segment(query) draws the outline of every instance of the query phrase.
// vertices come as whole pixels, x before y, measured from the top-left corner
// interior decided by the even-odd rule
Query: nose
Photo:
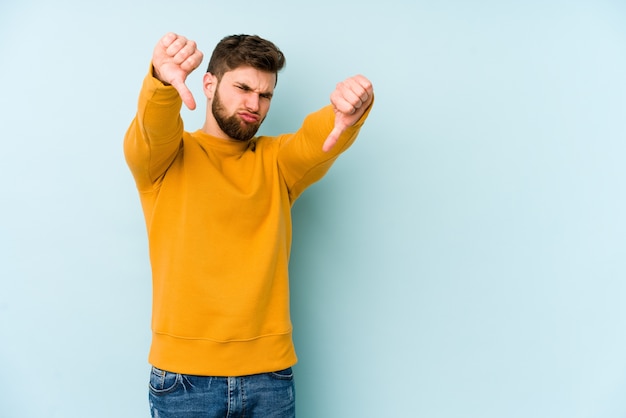
[[[255,93],[251,93],[246,96],[246,100],[245,104],[247,109],[248,110],[252,112],[257,112],[259,109],[259,95]]]

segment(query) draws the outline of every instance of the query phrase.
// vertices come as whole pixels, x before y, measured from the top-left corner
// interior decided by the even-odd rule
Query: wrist
[[[156,79],[161,82],[164,86],[170,86],[171,84],[163,80],[159,75],[153,63],[152,65],[152,77]]]

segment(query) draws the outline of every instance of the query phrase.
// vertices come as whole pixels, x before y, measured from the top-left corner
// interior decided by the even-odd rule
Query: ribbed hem
[[[293,366],[297,361],[291,333],[261,337],[250,341],[218,342],[202,339],[184,339],[162,334],[154,333],[149,358],[150,364],[161,369],[177,373],[207,376],[241,376],[281,370]]]

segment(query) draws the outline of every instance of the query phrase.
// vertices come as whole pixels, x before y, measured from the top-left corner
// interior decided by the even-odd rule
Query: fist
[[[173,86],[178,92],[183,102],[191,110],[195,109],[196,104],[192,94],[185,84],[186,77],[201,64],[203,57],[202,51],[198,50],[195,42],[184,37],[173,33],[169,33],[160,39],[154,49],[152,60],[154,76],[162,82]]]
[[[335,145],[341,135],[348,127],[352,126],[360,119],[371,104],[373,100],[373,87],[371,82],[365,77],[361,75],[357,75],[338,83],[330,98],[335,111],[335,124],[333,129],[323,145],[323,151],[327,152]]]

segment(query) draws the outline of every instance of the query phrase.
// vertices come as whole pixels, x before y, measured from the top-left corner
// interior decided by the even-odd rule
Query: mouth
[[[253,113],[247,112],[240,112],[239,115],[242,120],[247,123],[257,123],[260,119],[259,115]]]

